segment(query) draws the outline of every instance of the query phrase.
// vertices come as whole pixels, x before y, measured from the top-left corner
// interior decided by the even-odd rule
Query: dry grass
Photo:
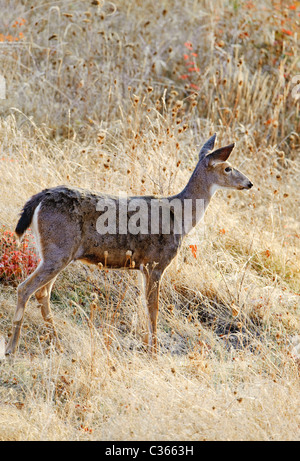
[[[53,311],[65,353],[59,354],[52,349],[33,299],[27,309],[18,357],[0,363],[0,440],[299,440],[299,294],[300,290],[299,223],[299,103],[292,96],[291,78],[299,73],[299,20],[295,2],[247,2],[165,1],[157,8],[151,1],[81,2],[52,2],[43,7],[33,0],[28,2],[6,1],[2,13],[1,71],[7,82],[7,100],[1,100],[0,139],[1,210],[0,224],[12,230],[25,200],[43,188],[67,183],[101,191],[172,194],[182,189],[195,165],[198,146],[214,132],[218,132],[218,144],[237,142],[232,161],[255,182],[253,192],[217,192],[198,231],[201,240],[195,259],[186,241],[177,262],[168,269],[162,287],[159,326],[160,355],[153,361],[143,352],[142,341],[144,321],[136,278],[127,274],[98,273],[77,264],[67,269],[57,282],[52,297]],[[0,286],[0,332],[7,340],[16,299],[15,287]],[[196,71],[187,71],[185,54],[193,52]],[[12,28],[19,17],[27,20]],[[10,35],[21,40],[4,39]]]

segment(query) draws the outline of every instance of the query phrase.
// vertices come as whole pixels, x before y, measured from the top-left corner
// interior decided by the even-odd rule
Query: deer
[[[34,272],[17,287],[17,304],[13,318],[11,335],[5,351],[6,355],[13,355],[17,351],[25,309],[29,298],[34,294],[41,309],[41,313],[57,349],[62,350],[50,307],[50,298],[52,287],[59,273],[74,261],[97,265],[100,268],[113,269],[138,270],[142,275],[148,325],[148,336],[147,347],[155,356],[158,350],[157,325],[159,306],[159,292],[163,274],[178,253],[186,236],[201,220],[216,190],[224,188],[243,190],[251,189],[253,184],[247,177],[227,161],[235,145],[234,143],[214,150],[216,133],[204,143],[200,151],[197,164],[189,180],[183,190],[176,195],[168,197],[151,196],[129,197],[120,197],[93,192],[84,189],[62,186],[46,189],[33,196],[25,203],[15,230],[16,235],[19,240],[30,226],[33,232],[40,256],[40,263]],[[186,202],[189,206],[190,213],[186,224],[181,213],[175,213],[175,207],[167,205],[174,203],[183,207]],[[167,213],[169,217],[168,228],[164,229],[161,216]],[[114,213],[108,215],[109,204]],[[159,215],[153,214],[155,209],[161,210]],[[200,209],[196,206],[200,199],[202,205]],[[136,203],[140,205],[137,213]]]

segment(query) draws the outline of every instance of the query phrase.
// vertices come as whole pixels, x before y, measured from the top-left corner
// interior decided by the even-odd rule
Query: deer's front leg
[[[145,278],[145,292],[147,308],[147,312],[149,324],[149,334],[148,345],[150,349],[151,353],[157,354],[157,322],[159,307],[159,292],[161,276],[162,275],[161,271],[154,270],[144,272]]]

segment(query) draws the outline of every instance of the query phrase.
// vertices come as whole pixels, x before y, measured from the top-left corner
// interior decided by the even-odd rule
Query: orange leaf
[[[273,119],[269,119],[265,122],[263,123],[266,125],[268,125],[272,123],[273,121]]]
[[[282,28],[282,32],[287,35],[292,36],[293,34],[293,32],[291,30],[283,29]]]
[[[193,48],[193,46],[191,42],[185,42],[184,44],[186,47],[187,48],[190,50],[194,49]]]
[[[197,245],[189,245],[189,246],[191,249],[192,253],[195,259],[197,256]]]

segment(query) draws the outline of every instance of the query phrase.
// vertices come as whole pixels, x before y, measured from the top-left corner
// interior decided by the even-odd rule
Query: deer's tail
[[[21,213],[21,215],[16,227],[15,232],[19,240],[31,224],[34,212],[37,207],[41,202],[45,196],[48,191],[48,189],[46,189],[31,197],[25,204]]]

